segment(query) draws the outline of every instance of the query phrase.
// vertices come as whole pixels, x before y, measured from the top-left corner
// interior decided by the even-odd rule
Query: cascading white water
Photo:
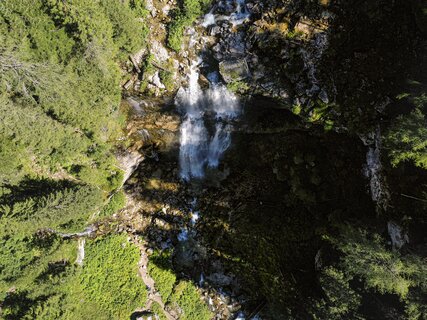
[[[250,18],[250,14],[247,9],[246,4],[246,0],[228,0],[225,2],[225,6],[228,10],[230,7],[234,9],[234,12],[227,16],[222,14],[220,17],[221,20],[226,20],[230,21],[233,26],[241,25]],[[217,19],[212,11],[211,11],[205,15],[202,24],[203,27],[207,27],[215,24]]]
[[[219,83],[211,83],[210,87],[204,92],[198,83],[199,74],[197,67],[200,61],[195,61],[192,66],[189,77],[189,85],[187,89],[180,89],[176,98],[176,103],[181,110],[185,113],[184,120],[180,129],[180,176],[185,180],[204,177],[206,167],[216,168],[223,154],[228,148],[231,142],[231,134],[232,124],[229,122],[238,116],[239,112],[239,104],[238,99],[233,93],[229,92],[225,86]],[[206,118],[214,114],[215,132],[213,135],[209,135],[205,122]]]
[[[250,17],[250,15],[246,7],[246,1],[244,0],[238,0],[236,1],[237,5],[235,12],[231,14],[230,19],[234,26],[242,24],[245,21]]]

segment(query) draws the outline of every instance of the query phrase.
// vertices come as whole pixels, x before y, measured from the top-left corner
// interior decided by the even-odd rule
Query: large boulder
[[[219,63],[219,67],[220,73],[223,78],[227,83],[235,81],[239,81],[250,77],[250,73],[246,59],[234,59],[230,60],[226,60]]]

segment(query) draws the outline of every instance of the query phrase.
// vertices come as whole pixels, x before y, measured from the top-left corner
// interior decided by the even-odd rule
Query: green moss
[[[295,115],[299,115],[300,114],[302,110],[302,106],[298,104],[295,104],[294,106],[293,104],[292,111]]]
[[[201,299],[201,296],[197,290],[195,285],[191,282],[182,280],[178,282],[174,272],[172,269],[171,258],[171,251],[165,251],[161,252],[156,251],[150,257],[150,261],[148,267],[150,275],[154,280],[156,284],[156,288],[160,293],[164,301],[166,301],[178,309],[183,311],[179,319],[190,320],[207,320],[212,318],[212,315],[206,305]],[[159,310],[152,310],[158,314]]]
[[[165,86],[167,91],[173,91],[175,87],[175,82],[174,75],[172,72],[164,70],[162,70],[159,72],[159,76],[161,80],[161,81]]]
[[[233,81],[229,83],[227,83],[227,88],[231,91],[237,93],[243,93],[249,90],[249,86],[246,82],[242,81]]]
[[[165,315],[160,305],[159,304],[154,302],[151,306],[151,310],[158,318],[158,320],[166,320],[168,319]]]

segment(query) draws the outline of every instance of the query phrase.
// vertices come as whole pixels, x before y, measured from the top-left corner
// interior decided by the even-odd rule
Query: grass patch
[[[106,313],[111,319],[129,319],[130,314],[137,308],[144,305],[146,298],[146,291],[144,283],[138,276],[137,265],[140,255],[138,248],[127,242],[126,235],[116,235],[90,242],[86,245],[86,255],[83,268],[80,279],[85,295],[89,301],[94,302],[99,306],[99,309]]]
[[[171,303],[177,304],[182,311],[180,318],[182,320],[208,320],[212,318],[212,314],[206,305],[201,299],[200,295],[196,288],[194,284],[188,281],[180,281],[174,289],[174,291],[171,297]]]
[[[173,91],[175,87],[174,74],[171,72],[166,70],[162,70],[159,72],[159,76],[161,80],[161,81],[165,86],[167,91]]]

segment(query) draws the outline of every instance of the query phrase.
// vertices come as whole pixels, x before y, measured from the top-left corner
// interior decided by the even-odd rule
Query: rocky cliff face
[[[126,184],[125,189],[134,202],[126,217],[127,222],[135,232],[144,234],[152,248],[174,249],[174,269],[198,282],[217,317],[225,319],[234,317],[241,308],[248,315],[264,315],[266,319],[307,318],[310,304],[317,294],[315,258],[321,244],[321,235],[332,216],[340,219],[363,218],[387,207],[390,195],[386,187],[381,160],[381,130],[378,121],[386,116],[385,107],[391,104],[399,78],[394,75],[404,69],[413,53],[420,27],[410,21],[413,7],[400,0],[391,4],[387,1],[363,2],[278,0],[248,1],[214,1],[212,10],[186,31],[182,50],[178,53],[168,49],[165,43],[169,10],[175,6],[173,2],[153,2],[150,10],[153,21],[149,49],[132,57],[129,67],[135,73],[126,85],[131,96],[124,102],[132,110],[127,134],[135,141],[131,148],[144,154],[145,159]],[[221,81],[240,95],[244,111],[231,129],[231,146],[215,170],[206,169],[206,179],[187,182],[181,181],[179,173],[180,124],[183,116],[174,104],[173,98],[180,87],[186,87],[193,63],[199,55],[203,57],[198,82],[202,88]],[[173,85],[168,85],[166,74],[173,77]],[[401,24],[395,23],[397,17],[408,20]]]
[[[382,115],[386,106],[390,103],[390,96],[399,84],[388,80],[394,75],[405,70],[416,45],[417,35],[423,28],[422,18],[413,20],[412,12],[418,12],[418,3],[409,3],[381,1],[369,4],[354,4],[343,1],[301,1],[297,0],[253,1],[244,1],[244,12],[238,17],[233,16],[240,1],[213,1],[211,10],[192,27],[186,30],[181,52],[175,52],[166,46],[167,30],[171,11],[178,5],[173,1],[165,2],[150,0],[148,4],[150,15],[149,47],[132,57],[128,67],[134,74],[124,86],[134,93],[143,93],[156,96],[173,96],[177,89],[185,83],[193,61],[197,56],[206,55],[209,63],[201,68],[201,83],[207,84],[207,75],[217,70],[230,89],[251,96],[257,95],[273,99],[277,105],[293,111],[310,123],[322,123],[333,130],[370,131],[375,127],[375,118]]]

